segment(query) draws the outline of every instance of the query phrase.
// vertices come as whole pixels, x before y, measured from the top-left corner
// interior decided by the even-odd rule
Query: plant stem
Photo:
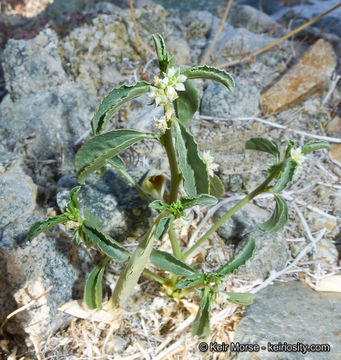
[[[170,240],[174,256],[180,259],[183,259],[183,255],[181,252],[180,248],[179,243],[172,225],[171,226],[168,233],[169,235]]]
[[[162,285],[165,285],[167,283],[167,279],[164,278],[158,275],[150,270],[146,268],[143,270],[143,274],[153,279]]]
[[[246,196],[233,207],[214,224],[195,244],[188,250],[183,254],[183,259],[185,259],[197,249],[204,241],[208,239],[210,235],[214,232],[224,223],[235,213],[241,208],[255,197],[266,190],[268,185],[277,175],[281,169],[283,163],[279,163],[269,177],[259,186],[249,194]]]

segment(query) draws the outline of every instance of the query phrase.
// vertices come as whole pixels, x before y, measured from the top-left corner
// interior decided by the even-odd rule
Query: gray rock
[[[243,344],[258,344],[267,347],[268,342],[275,344],[281,343],[294,344],[300,343],[307,344],[329,344],[331,348],[330,352],[308,352],[304,354],[300,352],[269,352],[265,350],[255,353],[249,352],[235,353],[233,359],[238,360],[248,360],[255,359],[255,354],[259,359],[270,360],[278,359],[287,360],[302,359],[306,360],[323,359],[341,359],[341,344],[340,339],[341,317],[341,293],[319,293],[299,282],[290,282],[288,283],[278,283],[268,287],[255,296],[255,303],[246,308],[246,314],[238,324],[235,332],[234,343],[239,342]]]
[[[109,2],[100,2],[95,5],[95,10],[98,12],[106,14],[112,14],[112,13],[121,11],[121,9],[120,7]]]
[[[237,77],[235,79],[236,87],[233,93],[229,92],[222,84],[213,82],[209,84],[204,92],[201,104],[201,114],[205,115],[229,118],[234,117],[257,116],[260,112],[258,104],[260,99],[260,90],[251,82],[243,78]]]
[[[242,239],[248,234],[253,237],[256,243],[256,248],[252,257],[247,261],[245,265],[236,272],[236,275],[241,275],[250,279],[266,278],[272,270],[280,271],[284,268],[288,259],[286,242],[282,232],[271,234],[266,234],[257,229],[257,224],[264,222],[270,217],[270,214],[262,209],[252,204],[247,204],[219,228],[218,232],[220,236],[228,242],[239,243],[237,250],[243,243]],[[233,205],[221,207],[214,216],[215,221],[226,213]]]
[[[282,8],[282,4],[278,1],[277,0],[267,1],[260,3],[259,0],[242,0],[241,5],[248,5],[253,7],[257,9],[261,6],[261,10],[267,14],[271,15],[272,14],[276,13],[278,11]]]
[[[67,13],[70,14],[83,11],[85,9],[89,9],[93,6],[96,1],[97,0],[75,0],[71,1],[67,0],[55,0],[47,7],[46,12],[47,16],[50,17],[54,18],[63,13]]]
[[[28,40],[16,40],[10,39],[2,55],[2,63],[6,84],[6,88],[13,100],[32,94],[40,90],[47,90],[52,87],[62,84],[66,81],[66,75],[64,70],[58,53],[57,46],[58,39],[56,34],[52,29],[47,29],[42,31],[39,35],[32,39]]]

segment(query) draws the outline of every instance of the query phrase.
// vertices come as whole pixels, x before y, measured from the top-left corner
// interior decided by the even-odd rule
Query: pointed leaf
[[[107,164],[108,163],[115,168],[121,169],[121,170],[126,168],[125,164],[122,158],[118,155],[112,158],[107,160]]]
[[[117,261],[121,262],[127,260],[129,256],[129,251],[120,244],[99,229],[92,226],[92,224],[86,221],[85,221],[82,227],[83,232],[103,253]]]
[[[274,195],[275,201],[276,201],[276,205],[273,213],[269,220],[262,224],[258,226],[262,231],[272,233],[276,232],[283,228],[286,223],[288,219],[288,207],[286,202],[282,197],[278,195]]]
[[[239,293],[227,292],[223,292],[228,295],[228,301],[234,303],[241,305],[251,305],[253,302],[253,294],[247,293]]]
[[[123,85],[110,91],[108,95],[105,96],[100,104],[97,109],[91,123],[93,134],[96,135],[102,131],[115,112],[117,112],[122,105],[144,94],[149,92],[151,84],[143,81],[142,81],[130,86]]]
[[[288,140],[288,143],[287,148],[285,154],[285,159],[287,159],[291,157],[291,151],[295,146],[295,142],[291,140]]]
[[[215,173],[213,177],[209,177],[209,194],[217,198],[218,199],[222,197],[225,191],[224,185],[223,184],[220,178],[219,178]]]
[[[186,125],[193,117],[196,111],[198,110],[200,103],[199,93],[194,85],[191,81],[187,80],[184,84],[187,91],[178,91],[178,97],[174,103],[176,115],[182,125]]]
[[[194,287],[196,287],[200,285],[204,286],[205,278],[206,280],[205,274],[196,274],[188,277],[177,282],[176,287],[176,288],[180,289],[184,289]]]
[[[96,309],[94,308],[102,309],[102,281],[105,268],[107,264],[110,259],[106,258],[91,271],[86,282],[84,293],[84,300],[89,309]]]
[[[320,149],[330,149],[330,146],[328,142],[326,141],[319,140],[317,141],[310,141],[304,145],[302,147],[302,154],[303,154]]]
[[[282,172],[281,170],[280,176],[276,183],[270,190],[274,193],[279,193],[287,187],[288,185],[292,180],[296,169],[298,165],[294,160],[288,159],[285,163]]]
[[[81,188],[81,186],[76,186],[70,190],[69,195],[70,202],[68,206],[68,207],[71,211],[74,209],[79,209],[78,195]]]
[[[246,142],[245,147],[247,149],[252,150],[256,150],[266,152],[271,154],[275,156],[277,161],[279,160],[280,156],[279,148],[278,147],[277,143],[271,140],[264,138],[258,137],[260,138],[252,138]]]
[[[166,72],[169,65],[171,65],[172,61],[172,56],[170,56],[167,50],[164,40],[160,34],[157,33],[152,35],[158,59],[159,65],[160,70],[165,73]]]
[[[100,135],[96,136],[85,143],[76,154],[75,163],[76,170],[78,174],[78,179],[79,183],[83,183],[88,175],[105,165],[107,161],[135,143],[144,139],[153,139],[156,137],[152,134],[131,130],[119,129],[121,130],[116,130]]]
[[[234,90],[235,84],[233,79],[231,75],[225,71],[212,67],[205,65],[202,66],[198,66],[184,69],[181,73],[187,77],[187,79],[195,79],[200,78],[213,80],[221,83],[226,86],[228,90],[232,92]]]
[[[162,251],[157,250],[153,250],[150,257],[150,260],[153,265],[161,269],[169,272],[178,276],[189,276],[197,273],[189,266],[185,263],[169,253]]]
[[[148,205],[151,208],[162,211],[164,210],[168,210],[170,209],[170,205],[169,205],[164,202],[160,200],[156,200],[154,201]]]
[[[210,309],[213,298],[213,293],[209,287],[205,287],[202,296],[199,307],[199,310],[193,324],[192,332],[192,336],[197,336],[201,339],[206,339],[210,334]]]
[[[37,222],[31,226],[31,227],[28,232],[27,237],[29,241],[30,241],[40,233],[49,229],[55,225],[66,222],[69,220],[67,215],[63,214],[57,216],[49,218],[45,220]]]
[[[189,208],[197,205],[202,206],[211,206],[216,204],[217,203],[217,199],[213,196],[205,194],[201,194],[194,197],[184,197],[180,199],[180,203],[181,203],[183,209]]]
[[[162,218],[160,220],[157,226],[155,234],[155,239],[158,240],[162,240],[163,236],[168,233],[170,227],[174,219],[174,215],[170,214],[169,215]]]
[[[184,187],[187,194],[192,197],[198,194],[208,194],[209,190],[209,183],[207,169],[206,165],[199,155],[198,147],[192,134],[184,127],[175,120],[173,124],[175,132],[176,146],[176,150],[178,155],[179,165],[181,171],[184,179]]]
[[[218,277],[222,277],[228,274],[232,273],[241,266],[245,264],[247,260],[251,257],[255,248],[255,243],[254,239],[250,236],[249,235],[245,244],[234,256],[227,264],[221,267],[216,271],[211,275],[213,275]]]
[[[102,229],[102,225],[99,219],[94,215],[86,208],[83,209],[83,214],[87,224],[88,224],[92,227],[90,228],[95,228],[99,230],[100,232]]]
[[[117,282],[111,299],[110,300],[110,304],[113,308],[117,308],[126,303],[126,302],[138,281],[138,280],[144,269],[144,268],[149,260],[155,238],[156,225],[154,224],[150,231],[145,235],[141,241],[126,265]]]

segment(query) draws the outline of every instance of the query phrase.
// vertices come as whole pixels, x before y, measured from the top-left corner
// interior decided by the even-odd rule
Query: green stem
[[[191,254],[200,246],[201,246],[204,241],[208,239],[211,234],[213,233],[224,223],[235,213],[241,208],[255,197],[266,190],[268,185],[277,175],[281,169],[283,163],[279,163],[269,177],[259,186],[249,194],[240,201],[233,207],[213,225],[194,245],[188,250],[183,254],[183,259],[185,259]]]
[[[183,259],[183,255],[180,249],[179,243],[172,225],[171,226],[168,233],[169,235],[170,240],[174,256],[180,259]]]
[[[143,274],[153,279],[162,285],[168,284],[167,283],[168,280],[158,275],[150,270],[146,268],[143,270]]]

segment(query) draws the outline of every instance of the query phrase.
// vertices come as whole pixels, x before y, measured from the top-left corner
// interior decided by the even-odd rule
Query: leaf
[[[102,281],[105,268],[107,264],[110,259],[107,257],[91,271],[86,282],[84,293],[84,300],[89,309],[96,309],[94,308],[102,309]]]
[[[337,292],[341,292],[341,275],[333,275],[335,276],[330,276],[319,280],[315,288],[316,291],[322,291]]]
[[[286,223],[288,219],[288,207],[286,201],[280,196],[276,194],[274,196],[276,203],[276,205],[273,213],[269,220],[268,220],[264,223],[258,226],[261,230],[265,232],[272,233],[276,232],[283,228]]]
[[[279,178],[276,183],[271,189],[272,192],[277,194],[279,193],[286,188],[288,184],[292,181],[295,171],[296,167],[297,169],[297,164],[294,160],[288,159],[284,164],[283,170],[281,172]]]
[[[303,145],[301,150],[302,154],[303,154],[320,149],[330,149],[330,146],[328,142],[326,141],[319,140],[317,141],[310,141],[304,145]]]
[[[198,312],[193,324],[192,332],[192,336],[197,336],[201,339],[206,339],[210,334],[210,309],[213,297],[213,292],[209,287],[205,287],[203,293],[200,303]]]
[[[156,225],[155,223],[150,230],[143,238],[136,249],[126,265],[117,282],[112,296],[109,302],[110,308],[117,308],[126,303],[126,302],[138,281],[138,280],[144,269],[144,268],[149,260],[155,238]]]
[[[251,305],[253,302],[253,294],[247,293],[241,293],[225,292],[224,290],[224,293],[228,295],[228,301],[234,303],[241,305]]]
[[[288,144],[285,154],[285,159],[287,159],[291,157],[291,151],[295,146],[295,142],[291,140],[288,140]]]
[[[162,218],[160,220],[157,225],[156,231],[155,234],[155,239],[158,240],[162,240],[163,236],[168,233],[170,227],[174,219],[174,215],[170,214],[169,215]]]
[[[203,287],[206,278],[205,274],[195,274],[179,281],[176,285],[176,288],[180,289],[184,289],[192,287],[196,287],[200,285],[202,285]]]
[[[102,230],[102,224],[98,218],[94,215],[86,208],[83,209],[83,214],[87,224],[89,224],[92,228],[96,228],[97,229],[100,231]]]
[[[184,187],[187,195],[192,197],[198,194],[208,194],[209,190],[209,183],[206,165],[199,155],[197,143],[196,143],[192,134],[190,134],[188,130],[176,121],[174,121],[173,124],[175,132],[176,146],[176,150],[178,155],[179,167],[182,173],[184,180]]]
[[[100,135],[96,136],[85,143],[76,154],[75,163],[76,170],[78,174],[78,179],[79,183],[84,183],[86,177],[93,172],[105,165],[107,161],[135,143],[144,139],[155,139],[154,135],[150,133],[146,133],[133,130],[119,129],[121,130],[116,130]]]
[[[217,203],[217,199],[213,196],[205,194],[201,194],[194,197],[184,197],[180,199],[180,203],[181,203],[183,209],[189,208],[197,205],[202,206],[211,206],[216,204]]]
[[[258,138],[252,138],[248,140],[245,144],[245,148],[250,150],[254,150],[266,152],[271,154],[275,156],[277,162],[280,158],[280,154],[279,149],[277,143],[271,140],[264,138],[260,137]]]
[[[150,260],[153,265],[161,269],[169,272],[178,276],[189,276],[195,274],[195,271],[189,266],[185,263],[169,253],[162,251],[157,250],[153,250],[150,257]]]
[[[124,170],[126,167],[124,162],[122,158],[118,155],[112,158],[107,160],[107,164],[108,163],[115,168],[117,168],[121,170]]]
[[[122,105],[144,94],[149,92],[151,84],[144,81],[140,81],[142,82],[138,82],[134,85],[126,86],[128,85],[123,85],[117,88],[112,89],[103,99],[96,111],[91,123],[93,134],[96,135],[102,131],[115,112],[117,112]]]
[[[169,210],[171,208],[170,205],[169,205],[164,202],[160,200],[156,200],[152,202],[148,205],[151,208],[162,211],[165,210]]]
[[[213,196],[218,199],[222,197],[225,191],[224,185],[223,184],[220,178],[215,174],[214,173],[213,177],[209,177],[209,194]]]
[[[231,75],[225,71],[212,67],[206,65],[198,66],[185,69],[180,73],[184,75],[189,79],[195,79],[200,78],[213,80],[221,83],[226,86],[228,90],[232,92],[234,90],[235,84],[233,79]]]
[[[164,40],[160,34],[157,33],[152,35],[158,59],[159,65],[160,70],[165,73],[166,73],[169,65],[171,65],[173,57],[169,55]]]
[[[232,273],[241,266],[245,264],[247,260],[251,257],[255,248],[255,243],[254,239],[250,236],[249,235],[245,244],[234,256],[228,263],[221,267],[212,274],[213,275],[218,277],[222,277]]]
[[[127,260],[129,256],[129,251],[120,244],[99,229],[92,226],[92,224],[86,221],[82,226],[82,230],[85,235],[106,255],[112,258],[117,261],[121,262]]]
[[[182,125],[188,124],[193,117],[195,113],[198,109],[200,104],[200,100],[198,91],[194,85],[191,81],[187,80],[184,84],[186,89],[185,91],[178,91],[178,98],[175,100],[174,105],[177,117]]]
[[[79,209],[78,195],[81,188],[81,186],[77,186],[73,188],[72,188],[69,193],[69,197],[70,201],[68,205],[68,208],[71,212],[76,209]]]
[[[36,223],[32,225],[27,234],[27,237],[29,241],[30,241],[40,233],[49,229],[55,225],[66,222],[69,220],[67,215],[63,214],[57,216],[49,218],[45,220],[37,222]]]

